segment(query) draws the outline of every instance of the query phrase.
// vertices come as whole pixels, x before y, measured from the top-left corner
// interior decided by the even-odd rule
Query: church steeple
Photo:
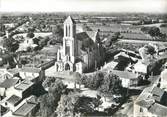
[[[76,41],[75,37],[76,33],[76,25],[75,21],[70,17],[72,16],[67,16],[69,17],[65,20],[64,25],[64,30],[63,45],[63,52],[65,57],[66,55],[67,59],[65,60],[70,61],[73,63],[75,62],[75,57],[77,54],[76,49],[77,49],[76,45]]]
[[[69,17],[65,20],[64,25],[64,37],[74,37],[75,36],[76,28],[76,23],[72,18],[71,16],[67,16]]]

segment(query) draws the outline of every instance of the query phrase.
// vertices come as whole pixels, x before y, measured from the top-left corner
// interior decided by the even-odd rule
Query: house
[[[138,79],[138,75],[131,72],[125,71],[112,70],[111,72],[116,75],[120,78],[122,82],[122,86],[126,88],[131,88],[129,87],[136,86],[137,85],[139,80]]]
[[[34,116],[34,113],[38,107],[38,103],[35,98],[34,96],[31,96],[24,99],[14,95],[11,96],[11,97],[6,100],[2,100],[5,102],[0,104],[4,106],[4,107],[10,109],[7,112],[2,115],[2,117],[25,117]]]
[[[22,98],[19,97],[15,95],[13,95],[7,99],[5,103],[4,107],[11,108],[9,109],[14,110],[17,105],[22,101]]]
[[[37,83],[41,81],[45,78],[45,70],[41,70],[40,68],[32,67],[24,67],[19,69],[19,74],[22,79],[25,79],[31,81],[35,83]]]
[[[18,82],[19,84],[19,78],[11,78],[13,79],[8,79],[4,80],[1,84],[0,82],[0,96],[7,97],[5,96],[9,97],[13,94],[11,93],[12,87],[14,87]]]
[[[132,65],[132,64],[137,62],[139,60],[137,58],[133,57],[130,55],[129,55],[125,52],[120,52],[114,56],[114,61],[118,62],[118,63],[114,68],[114,70],[117,70],[124,71],[127,67]]]
[[[161,72],[161,76],[159,77],[161,77],[160,86],[162,89],[167,90],[167,69],[166,69]]]
[[[149,66],[143,63],[141,63],[143,62],[139,60],[134,66],[135,73],[136,71],[139,75],[140,74],[146,75],[147,73],[147,67]]]
[[[34,86],[34,83],[30,81],[26,80],[23,80],[23,81],[15,86],[14,87],[11,91],[14,93],[12,94],[16,94],[15,95],[20,97],[23,98],[30,96],[32,94]]]
[[[135,99],[134,106],[134,117],[141,117],[145,116],[152,117],[163,117],[167,115],[167,104],[166,97],[167,99],[167,94],[164,90],[157,87],[154,87],[153,86],[145,88],[136,100]]]
[[[64,25],[64,29],[63,46],[62,46],[58,49],[57,56],[57,60],[55,63],[55,70],[60,72],[61,71],[68,71],[85,72],[92,68],[98,67],[103,62],[104,56],[104,52],[102,46],[100,42],[99,33],[99,31],[95,32],[91,31],[76,33],[76,23],[70,16],[65,20]]]

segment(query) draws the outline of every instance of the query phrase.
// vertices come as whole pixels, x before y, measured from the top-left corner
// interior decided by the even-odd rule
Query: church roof
[[[84,51],[85,51],[89,48],[95,47],[94,46],[93,47],[94,43],[93,41],[86,32],[80,32],[82,33],[77,33],[76,35],[76,39],[80,41],[82,41],[82,48],[80,48]]]
[[[87,39],[90,38],[86,32],[80,32],[82,33],[77,33],[76,35],[76,39],[82,41]]]
[[[70,16],[68,16],[64,23],[71,23],[76,24],[75,20]]]
[[[97,30],[96,32],[94,31],[86,31],[87,35],[92,39],[94,39],[97,34]]]

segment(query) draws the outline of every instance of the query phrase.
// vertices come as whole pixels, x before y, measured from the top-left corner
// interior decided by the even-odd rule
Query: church
[[[96,31],[89,31],[77,33],[76,30],[76,22],[70,17],[72,16],[68,16],[64,23],[64,30],[63,45],[58,49],[57,56],[57,60],[55,63],[55,68],[57,72],[62,71],[69,71],[78,72],[80,73],[87,72],[94,69],[98,68],[102,63],[103,65],[104,55],[104,50],[101,44],[99,34],[99,30],[95,32]]]

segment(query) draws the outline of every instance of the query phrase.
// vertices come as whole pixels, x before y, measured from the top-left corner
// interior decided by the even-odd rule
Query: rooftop
[[[136,102],[137,105],[147,108],[151,107],[152,104],[155,103],[154,101],[150,99],[151,100],[143,100]]]
[[[17,84],[19,80],[20,79],[6,79],[5,81],[0,84],[0,87],[5,88],[9,88]]]
[[[19,84],[15,87],[17,90],[21,90],[24,91],[33,85],[33,83],[31,81],[25,80]]]
[[[32,112],[30,111],[36,107],[36,104],[30,103],[25,103],[12,114],[20,116],[25,116],[30,112]]]
[[[164,90],[157,87],[154,87],[151,92],[152,93],[152,97],[157,101],[160,102],[162,98],[162,97],[165,92]]]
[[[149,112],[150,112],[154,114],[159,116],[164,117],[167,115],[167,107],[157,103],[155,103],[149,108]]]
[[[121,78],[132,79],[136,79],[137,77],[137,75],[131,72],[126,71],[112,70],[112,73],[120,77]]]
[[[153,114],[160,116],[166,116],[167,114],[167,107],[161,104],[160,105],[161,98],[162,98],[165,91],[164,90],[157,87],[151,87],[153,86],[149,87],[148,87],[144,89],[142,93],[141,93],[137,99],[135,104],[139,105],[139,106],[147,108],[149,112],[151,112]]]
[[[19,97],[15,95],[13,95],[5,101],[7,101],[7,102],[15,106],[18,105],[18,102],[19,104],[22,99]]]
[[[41,70],[39,68],[31,67],[24,67],[20,69],[22,72],[26,72],[35,73],[39,73]]]

